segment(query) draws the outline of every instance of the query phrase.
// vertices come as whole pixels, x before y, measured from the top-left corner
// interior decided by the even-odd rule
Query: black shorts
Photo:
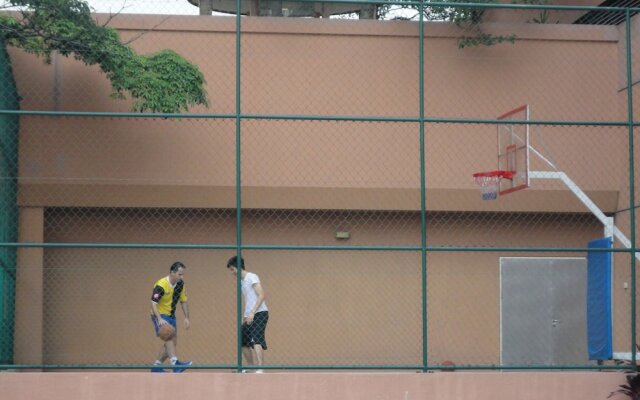
[[[253,321],[250,325],[246,324],[242,324],[242,346],[253,348],[255,344],[260,344],[264,350],[268,349],[265,336],[265,332],[269,316],[268,311],[263,311],[255,314]]]

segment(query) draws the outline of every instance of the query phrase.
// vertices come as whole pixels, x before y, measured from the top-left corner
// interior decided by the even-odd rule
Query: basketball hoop
[[[479,186],[481,191],[482,200],[495,200],[498,198],[498,194],[500,190],[500,183],[501,179],[513,179],[513,172],[509,171],[495,170],[496,171],[482,172],[473,174],[475,181]]]

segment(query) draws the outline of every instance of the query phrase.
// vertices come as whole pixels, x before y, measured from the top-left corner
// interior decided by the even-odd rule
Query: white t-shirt
[[[259,276],[251,272],[247,272],[245,276],[241,281],[241,288],[245,303],[244,313],[244,317],[247,317],[253,309],[257,301],[258,297],[254,287],[254,285],[260,283]],[[269,311],[266,305],[266,301],[263,301],[259,307],[256,312]]]

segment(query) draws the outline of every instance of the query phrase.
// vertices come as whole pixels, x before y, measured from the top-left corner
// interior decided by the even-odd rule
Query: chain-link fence
[[[115,28],[126,47],[143,56],[169,48],[203,74],[207,101],[178,112],[131,112],[141,92],[112,93],[120,70],[129,68],[122,85],[149,82],[142,92],[170,77],[179,88],[187,86],[168,62],[156,68],[152,57],[125,63],[128,52],[74,28],[78,10],[53,15],[66,29],[48,26],[46,3],[7,1],[0,19],[8,53],[0,53],[0,367],[24,369],[104,368],[149,369],[162,345],[149,318],[153,285],[176,260],[184,264],[191,327],[185,329],[183,312],[177,305],[178,356],[197,369],[237,369],[255,367],[242,358],[242,280],[227,270],[227,259],[239,253],[246,262],[246,270],[258,274],[269,311],[264,369],[582,369],[621,368],[619,360],[636,359],[636,236],[638,103],[640,9],[632,8],[408,2],[401,3],[165,1],[123,0],[90,2],[96,26]],[[483,200],[472,174],[497,170],[507,171],[495,200]],[[612,236],[613,249],[599,246],[588,251],[589,241]],[[179,89],[164,90],[162,100],[180,101]],[[609,356],[593,356],[593,348],[609,344]],[[593,262],[592,254],[604,254],[611,264]],[[607,289],[594,292],[594,278]]]

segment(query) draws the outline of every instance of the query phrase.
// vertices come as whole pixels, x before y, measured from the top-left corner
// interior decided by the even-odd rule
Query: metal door
[[[587,262],[585,258],[534,258],[504,257],[500,260],[501,298],[501,365],[539,365],[543,366],[584,365],[591,363],[588,359],[586,332],[586,298]]]

